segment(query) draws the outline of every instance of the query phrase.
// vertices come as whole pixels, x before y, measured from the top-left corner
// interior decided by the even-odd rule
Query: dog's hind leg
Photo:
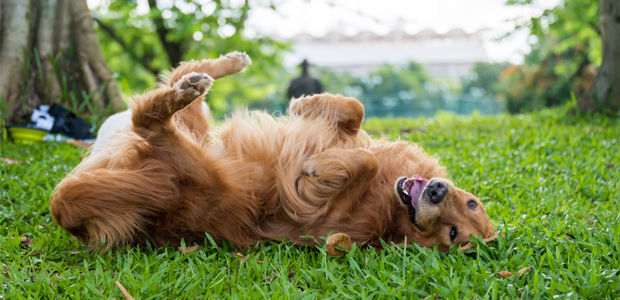
[[[132,108],[133,131],[146,141],[141,156],[153,158],[171,167],[171,172],[177,176],[184,202],[178,210],[169,213],[176,216],[181,227],[196,232],[208,232],[213,236],[222,237],[238,245],[245,245],[253,240],[252,232],[258,208],[257,201],[252,201],[252,191],[260,188],[244,166],[229,158],[210,155],[210,145],[197,141],[186,131],[180,130],[172,116],[175,112],[187,106],[201,96],[211,85],[212,79],[206,74],[191,73],[183,76],[173,87],[162,87],[157,91],[137,98]],[[236,216],[231,218],[221,216]]]
[[[172,120],[172,116],[178,111],[186,107],[196,101],[200,101],[213,83],[213,79],[205,73],[189,73],[177,81],[173,87],[162,87],[152,92],[142,95],[136,97],[132,105],[132,117],[133,129],[139,136],[152,143],[157,143],[159,140],[178,135],[178,130],[175,120]]]
[[[132,105],[132,113],[133,131],[145,140],[152,146],[150,155],[175,166],[178,173],[193,178],[199,181],[213,182],[215,174],[222,168],[219,163],[204,151],[203,144],[198,141],[187,131],[179,129],[176,120],[172,119],[173,114],[200,98],[212,84],[213,79],[206,74],[191,73],[184,76],[171,88],[163,87],[153,92],[137,97]]]
[[[201,143],[207,141],[211,138],[210,131],[209,121],[202,108],[203,101],[203,97],[200,97],[186,107],[177,112],[173,117],[178,125],[185,127],[196,141]]]
[[[151,218],[164,214],[171,208],[180,195],[175,176],[170,172],[170,168],[151,159],[151,163],[143,162],[141,168],[133,170],[111,170],[101,169],[70,176],[62,180],[55,190],[50,200],[51,212],[57,223],[82,241],[92,246],[97,246],[100,242],[105,242],[105,248],[145,242],[147,227],[152,225]],[[148,231],[154,241],[161,242],[161,238],[157,238],[157,229]]]
[[[338,95],[322,94],[295,99],[293,99],[288,110],[292,113],[308,119],[322,118],[331,122],[346,134],[357,136],[364,116],[364,109],[362,104],[357,99],[345,97]]]
[[[191,73],[203,73],[208,74],[211,78],[216,79],[240,72],[252,62],[247,54],[238,52],[233,52],[217,59],[183,62],[166,77],[164,77],[164,86],[171,87],[184,76]],[[203,98],[201,97],[175,114],[175,118],[179,123],[179,125],[185,126],[193,135],[196,140],[203,141],[210,139],[208,120],[202,109]]]
[[[89,161],[60,183],[50,201],[52,213],[58,224],[88,244],[98,244],[104,239],[107,247],[136,243],[136,237],[146,232],[153,233],[146,228],[151,218],[167,212],[180,197],[178,181],[194,178],[201,178],[208,180],[214,177],[212,168],[199,168],[200,162],[210,163],[204,156],[204,151],[186,132],[179,129],[172,118],[174,113],[202,96],[211,85],[213,80],[208,75],[192,73],[181,78],[173,88],[168,87],[137,97],[132,108],[133,131],[150,144],[138,143],[134,145],[136,159],[128,161],[117,168],[109,168],[110,157],[98,158],[107,153],[100,153],[96,160]],[[118,153],[120,157],[124,157],[123,153]]]
[[[199,61],[195,61],[183,62],[171,72],[169,76],[164,77],[165,85],[171,87],[184,76],[190,73],[205,73],[214,79],[218,79],[230,75],[240,72],[246,67],[251,64],[251,59],[247,54],[238,52],[229,53],[219,58]]]

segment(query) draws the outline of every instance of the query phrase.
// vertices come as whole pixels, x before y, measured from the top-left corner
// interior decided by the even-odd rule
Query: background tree
[[[103,56],[86,0],[1,0],[1,26],[2,36],[0,54],[0,93],[2,100],[2,117],[12,116],[14,122],[31,108],[39,104],[50,104],[59,102],[70,103],[73,108],[84,107],[83,102],[87,100],[89,106],[100,105],[108,107],[122,107],[123,103],[116,84]]]
[[[409,62],[408,64],[400,66],[401,65],[383,65],[372,72],[368,78],[362,78],[361,81],[362,85],[361,85],[365,92],[375,94],[382,94],[406,91],[422,94],[426,92],[425,88],[425,84],[430,81],[430,77],[424,67],[420,64],[413,62]]]
[[[218,80],[209,94],[207,101],[216,116],[221,116],[235,105],[261,106],[255,102],[272,102],[283,101],[274,96],[280,87],[278,83],[285,74],[282,67],[283,53],[287,45],[256,33],[248,35],[245,29],[245,22],[254,5],[258,7],[268,7],[268,3],[241,1],[220,0],[212,1],[195,0],[177,1],[161,1],[151,0],[139,3],[134,0],[116,0],[114,1],[102,1],[100,5],[93,8],[93,13],[106,59],[115,72],[122,92],[127,95],[141,92],[156,85],[157,76],[184,61],[192,59],[214,58],[235,50],[246,52],[252,58],[253,64],[246,72]]]
[[[508,65],[504,63],[497,63],[477,62],[470,73],[461,78],[462,88],[462,92],[465,93],[482,96],[486,95],[494,97],[502,90],[500,83],[500,76],[502,72]]]
[[[552,9],[545,10],[541,16],[527,20],[516,28],[525,27],[530,29],[531,53],[525,56],[525,63],[521,66],[512,66],[504,71],[502,85],[508,88],[503,92],[508,101],[509,110],[513,112],[527,111],[561,104],[571,99],[571,92],[579,99],[578,108],[587,111],[601,110],[617,111],[619,101],[613,102],[613,86],[620,87],[619,77],[620,63],[620,33],[619,3],[615,0],[565,0],[562,4]],[[511,0],[508,4],[530,4],[532,0]]]
[[[397,94],[401,92],[411,93],[412,96],[418,95],[423,96],[434,91],[437,85],[433,83],[430,76],[424,66],[415,62],[410,62],[403,65],[393,65],[387,64],[380,66],[367,75],[361,76],[354,76],[348,73],[337,73],[324,68],[317,68],[316,75],[324,84],[326,92],[342,94],[346,96],[362,98],[369,95],[374,95]]]
[[[602,61],[595,80],[588,92],[579,100],[578,105],[579,109],[590,112],[595,111],[601,111],[611,115],[620,116],[620,3],[616,0],[600,0],[600,31],[602,43]]]

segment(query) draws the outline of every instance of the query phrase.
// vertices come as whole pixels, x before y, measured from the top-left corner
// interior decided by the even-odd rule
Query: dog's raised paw
[[[235,72],[238,72],[242,70],[246,67],[251,64],[251,60],[249,56],[245,53],[235,51],[230,53],[229,53],[224,56],[225,58],[229,59],[232,64],[231,66]]]
[[[179,94],[188,91],[192,91],[194,96],[199,96],[203,94],[210,89],[213,84],[214,79],[205,73],[199,73],[193,72],[183,76],[175,83],[174,88],[177,94]]]

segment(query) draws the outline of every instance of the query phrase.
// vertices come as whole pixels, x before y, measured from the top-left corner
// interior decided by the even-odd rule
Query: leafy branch
[[[156,76],[158,76],[159,70],[151,66],[153,60],[153,56],[151,55],[138,56],[133,47],[129,47],[126,43],[115,31],[112,27],[106,24],[97,18],[93,17],[94,20],[105,33],[113,40],[117,42],[130,57],[134,60],[141,64],[143,67]]]

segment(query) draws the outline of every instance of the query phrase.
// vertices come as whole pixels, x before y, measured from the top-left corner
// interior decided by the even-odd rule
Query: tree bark
[[[41,81],[43,86],[39,87],[43,92],[51,101],[55,101],[61,95],[61,89],[52,69],[53,67],[54,52],[53,48],[54,28],[57,0],[39,1],[39,13],[36,40],[36,44],[35,44],[41,64],[42,71],[44,77]]]
[[[39,104],[66,103],[76,99],[68,99],[71,92],[84,102],[82,95],[84,90],[95,95],[90,101],[97,101],[104,106],[119,108],[125,107],[113,76],[104,59],[86,0],[1,0],[1,27],[2,37],[0,51],[0,93],[3,104],[0,108],[2,116],[15,120],[22,110],[17,108],[24,106],[32,107]],[[72,46],[76,49],[77,57],[71,57],[68,51]],[[102,97],[98,96],[103,89]]]
[[[57,0],[58,2],[56,9],[56,21],[54,25],[54,30],[53,49],[55,53],[61,52],[62,53],[66,52],[69,47],[70,43],[71,33],[71,17],[70,4],[71,0]]]
[[[103,55],[96,32],[94,28],[94,22],[90,14],[86,1],[82,0],[73,0],[71,6],[71,14],[73,17],[73,35],[80,62],[83,67],[83,72],[86,74],[88,86],[90,91],[98,95],[98,87],[105,82],[106,82],[103,102],[107,105],[112,105],[115,107],[121,107],[124,105],[117,86],[112,74],[108,67]]]
[[[11,111],[14,105],[11,104],[18,103],[24,79],[27,73],[25,69],[25,52],[28,47],[30,27],[31,9],[31,1],[27,0],[2,0],[0,5],[1,15],[1,25],[0,70],[0,94],[6,110]],[[0,112],[3,108],[4,107],[0,107]]]
[[[620,3],[616,0],[600,0],[600,29],[602,44],[602,62],[594,82],[591,87],[578,102],[578,107],[581,111],[592,112],[597,111],[606,113],[611,115],[618,116],[620,107]]]

